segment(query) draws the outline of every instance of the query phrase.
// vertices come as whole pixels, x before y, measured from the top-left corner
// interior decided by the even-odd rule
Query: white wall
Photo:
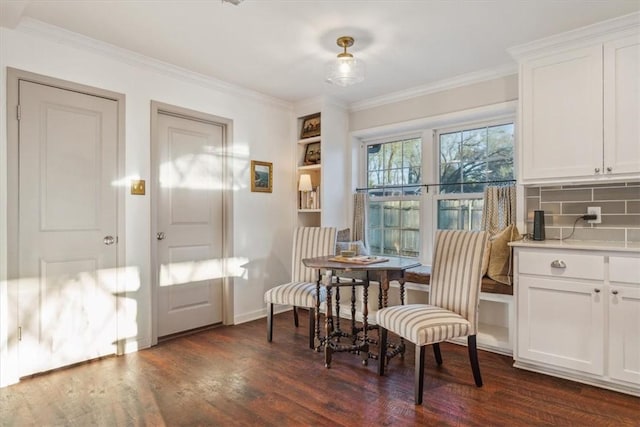
[[[233,199],[233,232],[234,256],[244,260],[241,277],[235,278],[233,288],[233,317],[235,324],[265,315],[263,299],[264,290],[290,277],[290,249],[294,220],[294,184],[291,124],[294,119],[291,107],[288,103],[198,76],[65,32],[58,34],[50,27],[24,29],[19,26],[15,31],[0,27],[0,240],[0,325],[5,325],[8,308],[7,284],[7,185],[6,66],[126,94],[126,131],[125,176],[137,176],[150,182],[150,100],[157,101],[228,118],[233,120],[233,140],[231,144],[234,194]],[[151,344],[150,224],[151,206],[148,188],[146,196],[125,196],[125,236],[119,240],[126,246],[126,266],[138,269],[141,286],[134,296],[137,306],[137,347],[142,348]],[[249,169],[250,160],[274,162],[273,193],[250,193]],[[0,326],[0,385],[7,384],[16,357],[14,348],[8,348],[8,331]]]
[[[514,74],[467,84],[449,89],[436,91],[428,94],[365,109],[359,109],[351,113],[349,119],[350,131],[359,131],[386,125],[390,125],[437,116],[500,103],[518,99],[518,78],[514,68]]]

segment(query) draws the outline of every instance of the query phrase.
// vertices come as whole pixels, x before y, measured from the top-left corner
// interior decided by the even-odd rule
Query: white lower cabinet
[[[609,375],[614,379],[640,385],[640,258],[624,257],[613,257],[609,258],[609,293],[608,297],[609,307]]]
[[[603,374],[604,336],[604,303],[601,289],[590,283],[574,281],[559,281],[552,279],[522,276],[520,281],[518,314],[521,327],[518,330],[518,357],[557,366],[599,375]]]
[[[634,252],[618,254],[604,251],[550,249],[537,247],[515,246],[516,285],[516,347],[514,352],[515,366],[591,384],[640,396],[640,256]]]

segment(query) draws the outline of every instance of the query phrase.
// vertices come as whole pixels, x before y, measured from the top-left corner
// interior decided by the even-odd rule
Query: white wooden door
[[[640,173],[640,106],[640,40],[636,35],[604,44],[604,159],[605,173],[610,174]]]
[[[23,376],[115,353],[117,340],[115,267],[117,263],[117,192],[114,182],[117,178],[118,117],[116,101],[26,81],[19,81],[19,222],[18,245],[19,301],[18,319],[21,330],[19,345],[19,375]]]
[[[208,325],[222,322],[222,284],[224,272],[223,247],[223,206],[222,199],[224,126],[212,123],[161,113],[158,115],[157,148],[158,187],[157,214],[157,230],[158,302],[158,336],[163,336]]]
[[[527,61],[521,66],[522,94],[522,176],[523,180],[548,179],[566,177],[595,176],[602,173],[602,159],[603,155],[602,138],[602,46],[598,45],[593,47],[577,49]]]

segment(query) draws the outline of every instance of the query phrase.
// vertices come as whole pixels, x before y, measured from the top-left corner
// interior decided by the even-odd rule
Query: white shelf
[[[319,213],[323,210],[319,209],[298,209],[298,212],[301,213]]]
[[[321,136],[315,136],[317,137],[312,137],[298,140],[298,144],[305,145],[310,143],[319,142],[321,141]]]
[[[501,354],[512,355],[512,349],[509,343],[509,328],[482,323],[479,322],[476,342],[479,349],[485,350]],[[458,338],[450,340],[451,342],[462,345],[467,345],[467,337],[463,338]]]
[[[320,170],[321,168],[321,164],[314,164],[312,165],[306,165],[298,166],[298,170]]]

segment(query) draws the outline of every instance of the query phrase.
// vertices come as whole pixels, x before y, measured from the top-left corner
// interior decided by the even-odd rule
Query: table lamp
[[[299,178],[299,190],[302,194],[301,195],[301,209],[309,209],[309,198],[307,193],[313,191],[311,180],[311,176],[308,174],[301,174]]]

